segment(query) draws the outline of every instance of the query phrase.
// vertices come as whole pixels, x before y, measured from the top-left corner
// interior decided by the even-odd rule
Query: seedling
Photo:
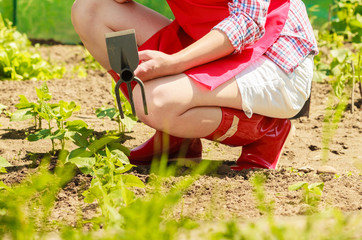
[[[7,173],[6,168],[7,167],[13,166],[6,160],[6,159],[0,156],[0,174],[3,173]],[[0,193],[3,190],[9,190],[9,187],[1,181],[0,182]]]
[[[118,212],[118,208],[130,205],[135,199],[135,195],[129,188],[133,187],[144,188],[144,183],[136,176],[123,174],[131,169],[132,166],[129,162],[127,157],[123,152],[116,150],[111,151],[106,147],[106,155],[102,156],[96,153],[95,162],[91,169],[90,173],[93,177],[90,188],[83,193],[85,197],[84,201],[87,203],[93,203],[96,199],[104,215],[100,218],[111,220],[106,223],[111,225],[119,223],[122,219]]]
[[[76,128],[73,126],[79,124],[78,129],[86,125],[83,121],[76,121],[71,123],[72,129],[69,129],[66,124],[68,119],[72,116],[73,112],[80,110],[80,106],[73,102],[66,102],[62,100],[54,104],[48,103],[52,98],[51,94],[45,81],[40,88],[36,88],[36,93],[38,97],[37,102],[29,102],[26,96],[20,95],[20,103],[15,105],[18,110],[13,113],[11,117],[11,121],[23,121],[34,117],[35,124],[34,128],[39,130],[31,134],[26,138],[30,141],[37,141],[43,139],[50,139],[52,143],[52,148],[51,153],[55,155],[55,140],[59,140],[61,146],[61,150],[64,150],[65,144],[65,140],[69,140],[73,134],[71,130]],[[47,123],[47,128],[42,130],[42,122],[44,119]],[[55,123],[57,128],[53,127]]]
[[[0,115],[1,115],[3,111],[6,115],[5,109],[7,109],[7,106],[0,104]],[[2,126],[1,123],[0,126]]]
[[[7,106],[0,104],[0,114],[2,114],[2,113],[6,108],[7,110]]]
[[[313,207],[316,207],[320,201],[322,194],[324,186],[324,184],[325,183],[321,182],[310,184],[306,182],[299,182],[297,183],[292,185],[287,188],[291,191],[297,191],[295,190],[303,189],[304,191],[304,196],[302,201],[309,205]]]
[[[6,159],[0,156],[0,173],[4,173],[8,172],[6,171],[6,167],[8,167],[12,166]]]
[[[68,130],[65,126],[66,120],[70,118],[74,111],[79,111],[80,107],[72,101],[68,102],[62,101],[62,100],[55,104],[49,104],[47,101],[51,100],[51,95],[45,82],[41,88],[37,89],[37,93],[39,100],[38,114],[40,118],[46,120],[48,125],[48,129],[41,129],[41,130],[29,135],[28,138],[29,141],[37,141],[43,139],[50,139],[52,143],[52,150],[51,152],[54,156],[55,152],[55,140],[59,140],[61,145],[61,150],[64,150],[65,144],[65,140],[70,138],[66,136],[68,131]],[[57,130],[53,131],[54,127],[52,125],[53,122],[55,122],[57,126]]]

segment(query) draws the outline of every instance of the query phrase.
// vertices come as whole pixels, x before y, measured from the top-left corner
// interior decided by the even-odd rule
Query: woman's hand
[[[212,30],[203,37],[184,49],[174,54],[170,55],[157,51],[147,50],[138,52],[141,63],[135,71],[135,75],[143,81],[165,76],[178,74],[192,68],[221,58],[230,54],[235,50],[233,46],[225,33],[217,30]]]
[[[133,1],[131,0],[114,0],[115,2],[120,3],[127,3]]]
[[[177,68],[177,60],[171,55],[166,54],[158,51],[150,50],[139,51],[139,58],[141,62],[137,68],[134,73],[138,77],[143,81],[146,81],[160,77],[177,74],[182,72],[182,70]]]

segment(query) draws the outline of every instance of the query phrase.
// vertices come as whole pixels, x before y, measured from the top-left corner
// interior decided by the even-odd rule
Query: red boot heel
[[[265,136],[258,140],[250,144],[243,146],[242,152],[240,158],[236,161],[236,166],[232,166],[231,169],[235,170],[239,170],[253,168],[260,168],[277,169],[279,161],[283,151],[285,144],[289,141],[292,136],[294,136],[295,128],[291,123],[289,119],[278,119],[278,120],[274,128],[269,131]]]
[[[132,164],[139,165],[150,165],[154,159],[160,159],[163,154],[166,154],[169,162],[180,160],[200,161],[202,156],[202,146],[201,142],[199,138],[191,139],[180,138],[169,135],[160,131],[156,131],[156,133],[147,141],[141,145],[131,150],[130,154],[129,159]]]

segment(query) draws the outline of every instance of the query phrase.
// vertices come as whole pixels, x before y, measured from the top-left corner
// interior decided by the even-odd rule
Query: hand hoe
[[[115,93],[117,101],[118,108],[122,119],[124,118],[124,114],[122,108],[122,104],[120,98],[119,92],[119,88],[122,83],[126,83],[129,97],[129,101],[131,105],[132,109],[133,115],[136,116],[136,112],[135,110],[132,91],[132,87],[131,83],[134,81],[140,85],[143,99],[144,112],[146,115],[148,114],[145,93],[144,89],[144,85],[142,81],[134,75],[134,71],[137,67],[139,63],[138,51],[135,36],[135,31],[132,29],[128,30],[109,33],[105,34],[107,50],[108,54],[109,61],[112,69],[120,75],[120,79],[117,83],[115,87]]]

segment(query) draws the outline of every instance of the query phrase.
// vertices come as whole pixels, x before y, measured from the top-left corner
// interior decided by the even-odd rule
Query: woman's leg
[[[140,90],[137,86],[134,91],[135,95],[137,109],[139,118],[148,125],[158,130],[169,133],[174,136],[185,138],[204,138],[232,146],[243,146],[242,154],[237,161],[237,165],[232,169],[239,170],[249,168],[276,168],[283,148],[287,138],[290,134],[291,130],[291,125],[290,120],[273,118],[255,114],[251,118],[247,117],[241,109],[242,103],[238,87],[235,79],[230,80],[213,91],[210,91],[199,85],[182,73],[181,75],[152,80],[145,83],[146,96],[149,100],[149,115],[142,114],[142,105],[139,100],[140,98]]]
[[[112,0],[76,0],[72,8],[72,21],[75,29],[84,45],[93,56],[106,70],[110,70],[106,47],[104,34],[109,32],[130,29],[135,29],[137,44],[141,45],[158,31],[169,24],[170,24],[170,20],[156,12],[142,5],[132,1],[132,2],[120,4]]]
[[[190,138],[195,138],[207,136],[215,130],[219,125],[222,119],[222,115],[220,107],[226,107],[241,110],[242,103],[240,94],[235,80],[231,80],[225,83],[213,91],[207,89],[188,77],[184,73],[179,75],[171,76],[145,82],[145,89],[149,115],[143,115],[143,107],[140,94],[140,90],[137,85],[134,91],[134,96],[137,115],[144,123],[158,130],[166,132],[177,137]]]

